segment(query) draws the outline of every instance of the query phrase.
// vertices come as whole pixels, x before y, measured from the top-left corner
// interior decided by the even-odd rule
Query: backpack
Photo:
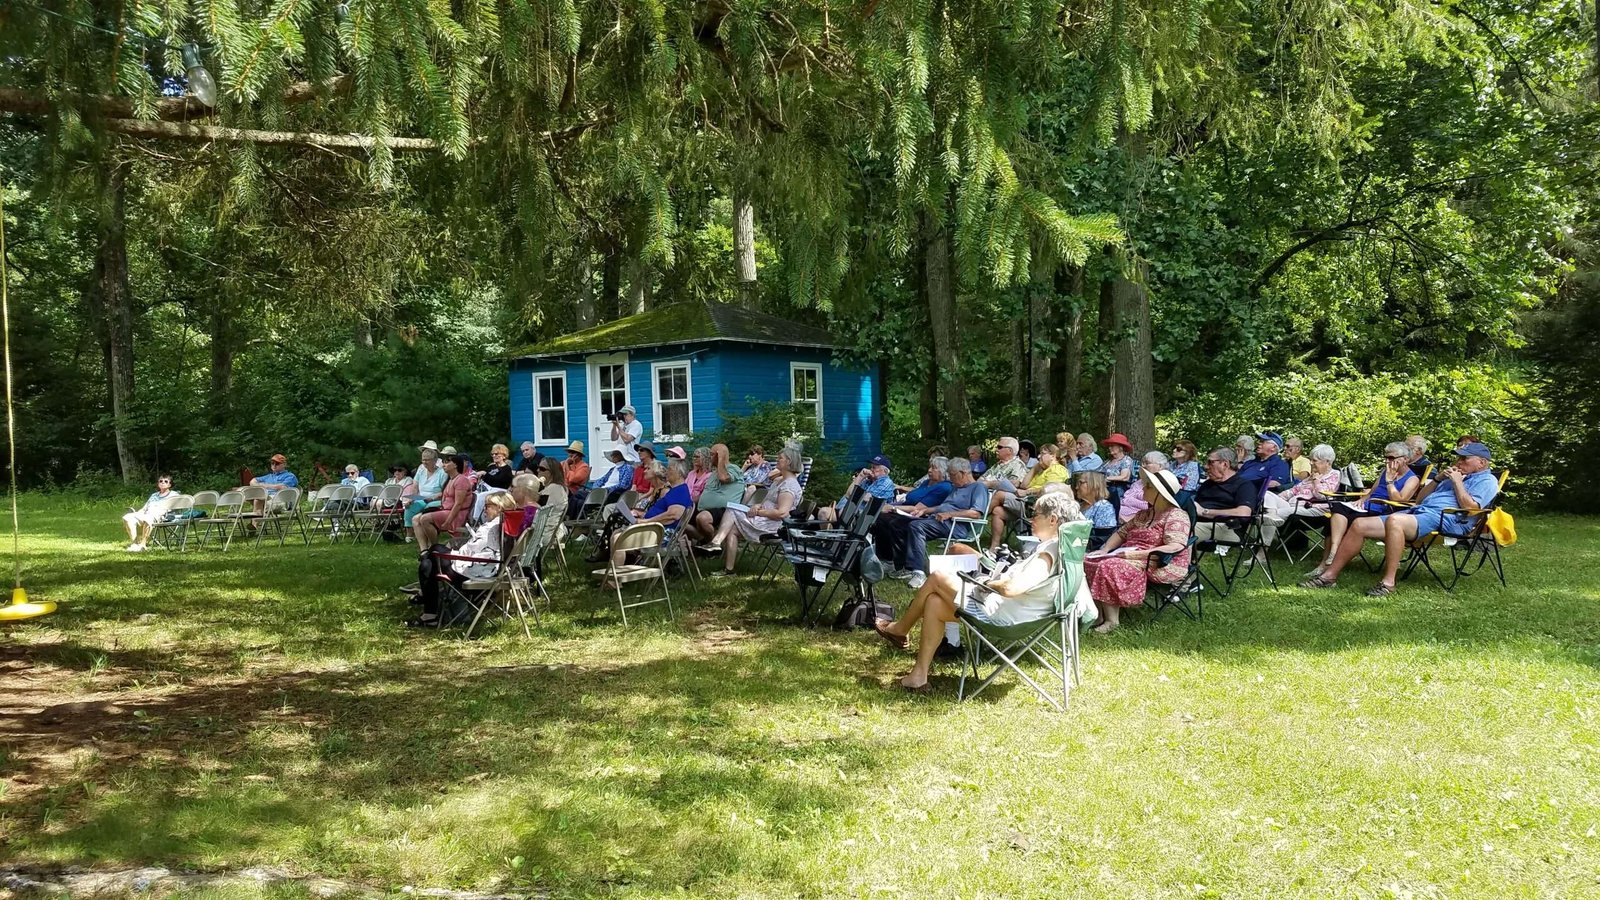
[[[853,628],[873,628],[876,619],[894,620],[895,616],[894,608],[889,603],[871,596],[857,596],[845,602],[832,627],[837,630],[849,630]]]

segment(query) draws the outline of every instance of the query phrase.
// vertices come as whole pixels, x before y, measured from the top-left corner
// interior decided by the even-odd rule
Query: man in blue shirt
[[[920,588],[927,578],[927,540],[944,539],[953,533],[957,540],[971,539],[971,525],[958,520],[982,520],[987,514],[989,495],[988,487],[973,477],[970,462],[962,457],[945,460],[942,475],[948,478],[939,482],[950,488],[942,502],[932,505],[922,503],[895,507],[898,512],[885,512],[873,527],[875,548],[881,558],[894,563],[895,577],[908,579],[913,590]],[[930,466],[930,485],[936,475]]]
[[[278,493],[285,488],[299,488],[298,478],[291,472],[287,470],[286,457],[281,454],[275,454],[269,459],[270,472],[252,479],[249,485],[264,487],[267,491],[269,499],[276,499]],[[261,500],[254,503],[256,513],[261,513],[267,504]]]
[[[1093,436],[1086,432],[1078,435],[1073,445],[1060,447],[1062,454],[1067,457],[1064,461],[1070,475],[1075,475],[1081,472],[1099,472],[1105,463],[1095,450],[1098,445]]]
[[[871,459],[851,480],[851,487],[861,487],[867,495],[890,501],[894,499],[896,492],[896,487],[890,474],[891,460],[886,456],[879,454]],[[847,497],[841,497],[834,506],[821,508],[816,511],[818,520],[827,523],[837,521],[839,515],[843,510]]]
[[[1492,454],[1485,445],[1473,441],[1455,449],[1457,463],[1443,471],[1436,480],[1423,489],[1415,506],[1400,512],[1355,520],[1337,549],[1334,562],[1319,576],[1301,583],[1306,587],[1328,587],[1334,584],[1343,568],[1358,554],[1365,539],[1382,540],[1385,545],[1384,569],[1378,584],[1368,591],[1368,596],[1384,596],[1393,592],[1402,555],[1409,541],[1436,531],[1445,535],[1465,536],[1498,493],[1498,480],[1489,470]],[[1463,513],[1447,512],[1455,509],[1468,511]]]
[[[1256,435],[1258,441],[1255,451],[1255,458],[1246,460],[1240,465],[1236,477],[1248,481],[1259,482],[1265,479],[1270,490],[1274,490],[1291,485],[1293,481],[1290,464],[1279,453],[1284,441],[1277,433],[1263,432]]]

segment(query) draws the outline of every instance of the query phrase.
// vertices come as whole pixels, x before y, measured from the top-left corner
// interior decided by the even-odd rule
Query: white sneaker
[[[918,590],[927,582],[927,575],[920,571],[913,571],[908,580],[908,586],[914,590]]]
[[[126,551],[134,553],[146,551],[146,544],[136,542],[130,545],[126,549]]]
[[[906,569],[896,569],[889,573],[889,577],[899,580],[908,580],[915,574],[912,570]]]

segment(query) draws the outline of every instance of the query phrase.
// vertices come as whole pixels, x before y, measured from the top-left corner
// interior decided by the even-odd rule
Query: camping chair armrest
[[[1369,503],[1378,503],[1394,509],[1408,509],[1413,507],[1417,504],[1409,501],[1400,501],[1385,499],[1369,499]]]
[[[501,561],[496,558],[489,558],[475,557],[456,554],[434,554],[434,559],[439,559],[453,561],[460,561],[482,563],[498,563]]]
[[[1440,513],[1450,515],[1463,515],[1473,517],[1487,515],[1490,510],[1486,508],[1470,509],[1449,507],[1442,509]]]

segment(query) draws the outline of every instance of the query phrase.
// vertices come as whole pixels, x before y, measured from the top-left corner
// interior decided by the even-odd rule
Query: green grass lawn
[[[5,793],[0,799],[0,864],[50,867],[155,864],[202,870],[266,864],[373,885],[545,890],[559,895],[1273,897],[1600,897],[1600,520],[1522,516],[1505,590],[1485,571],[1448,594],[1414,579],[1390,599],[1368,600],[1366,573],[1329,592],[1251,585],[1207,606],[1204,623],[1133,614],[1128,628],[1084,640],[1084,683],[1062,716],[1018,685],[957,705],[953,666],[938,670],[931,695],[910,696],[891,687],[910,662],[872,635],[792,627],[794,584],[729,580],[692,595],[681,580],[677,618],[644,609],[629,629],[577,573],[555,582],[555,609],[531,640],[506,627],[473,641],[397,627],[411,610],[393,588],[415,577],[410,547],[326,544],[228,552],[123,554],[116,505],[24,498],[25,581],[33,597],[61,602],[57,616],[0,631],[7,694],[0,708]]]

